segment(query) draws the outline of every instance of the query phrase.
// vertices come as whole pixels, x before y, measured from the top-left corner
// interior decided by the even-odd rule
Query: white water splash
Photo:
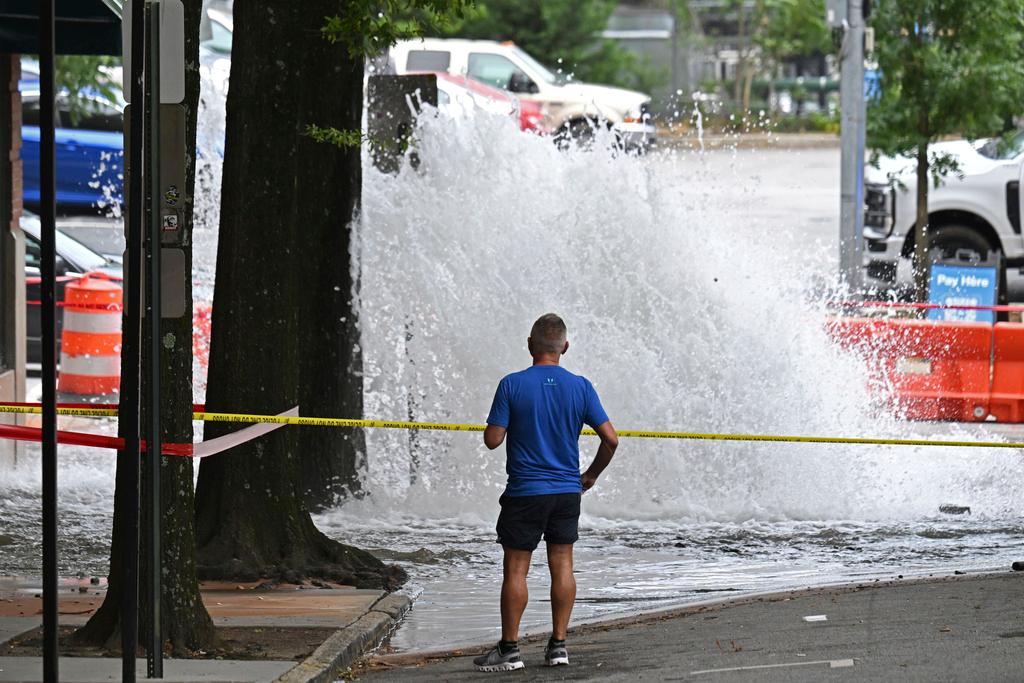
[[[593,379],[615,424],[624,429],[871,436],[912,434],[916,427],[874,414],[859,361],[837,351],[823,331],[824,308],[807,302],[808,260],[784,224],[746,223],[744,203],[758,201],[756,189],[734,186],[728,178],[708,178],[700,155],[628,156],[604,150],[559,152],[546,140],[518,133],[511,121],[479,116],[469,125],[427,117],[420,126],[419,171],[407,167],[396,177],[365,171],[361,265],[366,411],[368,417],[481,423],[499,378],[530,363],[524,345],[531,322],[542,313],[555,310],[568,321],[571,346],[564,365]],[[998,517],[1014,509],[1021,459],[1006,453],[847,446],[673,442],[629,439],[586,507],[589,515],[610,520],[895,519],[928,516],[947,500],[971,500],[976,509]],[[398,510],[416,518],[491,518],[504,481],[503,450],[488,453],[476,434],[368,432],[367,502],[351,505],[352,514]],[[581,440],[584,462],[592,457],[595,441]]]

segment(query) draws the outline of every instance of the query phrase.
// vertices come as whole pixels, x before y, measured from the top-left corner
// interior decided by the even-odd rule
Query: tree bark
[[[320,0],[311,4],[276,0],[264,3],[237,3],[234,12],[235,35],[227,112],[221,219],[213,313],[207,406],[212,411],[278,413],[308,399],[302,410],[343,411],[353,355],[343,344],[356,322],[347,312],[352,293],[347,252],[347,225],[359,191],[358,156],[333,150],[304,136],[307,124],[332,125],[352,117],[354,97],[361,99],[361,70],[346,61],[345,48],[331,45],[319,36],[323,18],[336,12],[336,3]],[[295,581],[312,575],[365,587],[392,588],[405,579],[401,569],[386,566],[366,552],[330,540],[315,528],[303,496],[302,461],[312,455],[299,444],[336,444],[336,437],[302,435],[299,430],[325,430],[316,426],[281,429],[201,463],[197,492],[196,512],[201,577],[244,580],[264,577]],[[233,430],[228,424],[207,423],[210,438]],[[326,399],[312,396],[318,388],[328,394]]]
[[[918,144],[917,155],[917,176],[915,238],[915,245],[913,261],[913,267],[915,290],[915,300],[920,303],[926,302],[928,297],[929,277],[929,271],[928,252],[930,239],[928,231],[928,195],[929,171],[928,148],[927,142],[922,142]]]
[[[363,381],[356,300],[358,280],[351,248],[351,224],[359,207],[361,192],[361,153],[359,148],[319,144],[304,139],[300,142],[304,165],[316,171],[304,174],[296,192],[296,221],[305,228],[303,238],[295,243],[296,253],[306,270],[305,285],[299,297],[299,326],[303,352],[299,357],[299,385],[298,400],[302,415],[362,418]],[[303,489],[308,506],[315,511],[333,505],[344,495],[360,492],[358,473],[363,463],[365,446],[363,430],[308,429],[297,431],[298,451],[301,456]],[[350,56],[347,44],[331,46],[321,41],[305,55],[304,71],[320,74],[318,90],[306,89],[301,102],[303,121],[344,130],[361,130],[364,58]],[[324,91],[336,94],[325,98]]]
[[[161,460],[162,541],[162,562],[161,621],[164,640],[170,643],[173,652],[179,653],[211,646],[215,638],[213,624],[201,600],[196,572],[193,481],[193,464],[190,458],[164,456]],[[161,362],[161,388],[162,438],[165,443],[191,443],[193,439],[192,414],[192,386],[191,297],[182,318],[162,320],[162,337],[165,341]],[[136,484],[121,463],[125,456],[120,453],[116,475],[109,587],[102,606],[76,635],[77,640],[120,649],[120,617],[122,586],[120,555],[132,516],[139,514],[125,503],[125,491]],[[187,164],[185,202],[182,213],[187,266],[191,266],[192,194],[193,189],[197,109],[199,95],[198,34],[201,0],[185,0],[186,72],[186,152]],[[144,585],[139,590],[139,643],[146,643],[148,604]],[[139,577],[143,583],[148,573],[144,533],[141,539]],[[141,510],[149,509],[150,493],[143,487],[140,500]]]

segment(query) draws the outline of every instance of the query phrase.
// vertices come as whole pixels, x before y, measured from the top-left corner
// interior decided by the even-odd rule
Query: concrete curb
[[[348,669],[366,652],[376,646],[388,636],[411,607],[412,602],[407,596],[391,594],[382,598],[372,605],[369,610],[353,623],[335,632],[308,657],[277,679],[275,683],[326,683],[337,680],[342,672]]]

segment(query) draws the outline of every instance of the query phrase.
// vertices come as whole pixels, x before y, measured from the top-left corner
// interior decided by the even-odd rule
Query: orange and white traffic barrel
[[[102,395],[118,392],[120,383],[121,323],[123,295],[122,287],[102,274],[92,273],[84,276],[77,282],[69,282],[65,288],[58,391],[82,395]]]

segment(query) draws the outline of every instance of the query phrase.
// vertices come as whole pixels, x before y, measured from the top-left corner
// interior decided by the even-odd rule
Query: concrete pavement
[[[323,644],[302,661],[283,658],[239,660],[207,659],[165,659],[165,669],[167,681],[234,681],[299,683],[335,680],[338,673],[352,665],[364,652],[378,644],[395,626],[410,606],[409,598],[397,595],[385,595],[382,591],[347,588],[311,588],[303,590],[291,585],[262,591],[250,584],[209,586],[202,591],[204,602],[215,624],[220,627],[286,630],[291,629],[326,629]],[[41,600],[38,587],[18,579],[4,578],[0,580],[0,652],[12,656],[0,656],[0,681],[42,681],[41,659],[36,656],[22,656],[4,646],[10,641],[41,626]],[[104,589],[85,578],[64,580],[60,594],[60,626],[83,625],[103,600]],[[59,667],[61,680],[88,683],[117,680],[121,677],[121,661],[118,657],[62,657]],[[145,675],[145,659],[138,659],[140,678]]]
[[[731,682],[870,681],[941,681],[1018,682],[1024,680],[1024,573],[1005,574],[918,581],[897,581],[760,596],[577,628],[568,639],[571,666],[548,669],[542,666],[544,638],[529,640],[522,647],[526,669],[505,675],[516,680],[693,681]],[[429,655],[400,655],[370,659],[354,672],[368,683],[391,681],[447,681],[480,680],[499,675],[474,672],[471,657],[478,648]]]
[[[164,681],[168,683],[247,681],[263,683],[270,683],[293,667],[296,662],[284,661],[246,661],[165,659]],[[108,658],[62,657],[58,664],[61,681],[79,683],[95,683],[121,680],[121,660]],[[36,657],[1,657],[0,662],[0,681],[42,681],[42,661]],[[138,659],[136,664],[137,680],[146,680],[146,659]]]

